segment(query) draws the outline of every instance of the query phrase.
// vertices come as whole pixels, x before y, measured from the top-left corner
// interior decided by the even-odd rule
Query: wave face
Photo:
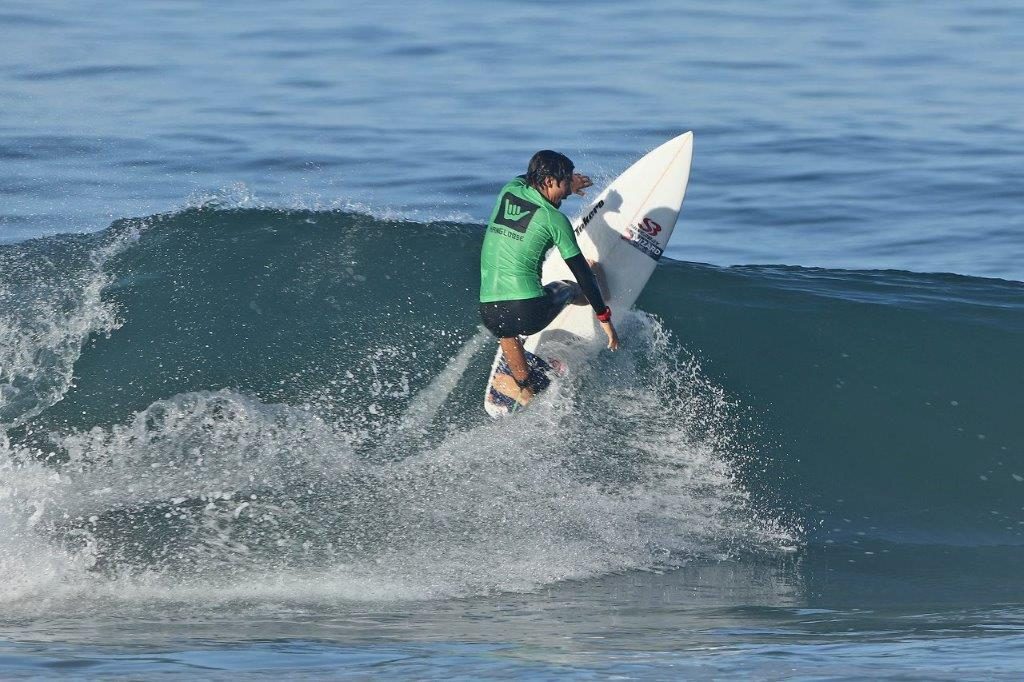
[[[885,541],[960,545],[1021,544],[1024,516],[1020,501],[1024,488],[1024,392],[1024,365],[1018,361],[1024,342],[1024,286],[1019,282],[891,271],[864,272],[773,267],[712,268],[679,263],[657,270],[639,306],[659,315],[684,346],[699,354],[708,377],[751,410],[759,456],[769,473],[760,481],[785,497],[820,541],[845,542],[867,537]],[[661,305],[651,292],[674,292],[670,302]]]
[[[479,225],[396,222],[353,213],[200,208],[116,223],[99,236],[45,238],[0,248],[0,353],[0,599],[29,603],[33,597],[170,595],[213,587],[218,595],[327,590],[345,599],[446,596],[529,589],[555,581],[754,554],[776,556],[816,543],[1019,544],[1024,521],[1019,502],[1024,476],[1020,349],[1024,328],[1024,286],[1014,282],[895,272],[857,272],[771,267],[721,268],[664,260],[632,314],[619,314],[625,350],[580,362],[532,409],[512,420],[491,423],[479,404],[495,342],[477,327]]]
[[[31,317],[54,320],[49,337],[20,322],[18,306],[4,311],[21,346],[61,347],[34,360],[35,400],[9,401],[5,415],[0,563],[6,599],[27,603],[34,595],[122,595],[214,588],[221,597],[250,589],[329,590],[345,598],[461,595],[534,588],[551,582],[624,570],[671,567],[696,558],[787,552],[800,541],[796,524],[764,511],[737,478],[736,423],[722,390],[707,380],[659,321],[643,313],[624,317],[624,331],[634,340],[629,352],[584,363],[523,418],[495,423],[484,415],[480,401],[494,344],[477,326],[475,296],[481,230],[474,226],[389,222],[355,214],[201,209],[116,224],[94,241],[58,239],[7,248],[10,258],[47,260],[40,250],[61,249],[74,253],[86,280],[39,276],[38,308],[51,301],[55,309]],[[79,318],[100,320],[87,335],[60,321],[65,299],[76,301]],[[93,280],[102,282],[102,297],[80,294]],[[100,261],[94,255],[114,243],[127,245]]]

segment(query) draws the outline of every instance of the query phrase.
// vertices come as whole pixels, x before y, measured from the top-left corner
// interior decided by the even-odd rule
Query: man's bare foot
[[[523,406],[527,405],[534,396],[533,391],[528,388],[521,389],[515,381],[509,374],[499,373],[495,375],[493,382],[493,388],[504,395],[516,401]]]

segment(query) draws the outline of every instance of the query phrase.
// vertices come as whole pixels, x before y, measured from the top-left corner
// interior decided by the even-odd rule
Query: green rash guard
[[[556,245],[563,260],[581,254],[570,221],[534,188],[527,184],[524,177],[519,176],[503,187],[488,225],[481,252],[481,280],[480,303],[536,298],[544,295],[540,277],[541,265],[545,254],[552,245]]]

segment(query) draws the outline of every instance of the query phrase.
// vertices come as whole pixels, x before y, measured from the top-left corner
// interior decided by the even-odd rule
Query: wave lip
[[[107,262],[128,248],[139,238],[137,228],[130,228],[109,231],[98,238],[67,236],[39,239],[0,249],[0,428],[18,426],[60,401],[72,384],[75,364],[87,339],[96,335],[108,335],[120,326],[115,305],[102,297],[103,291],[114,279],[105,269]]]

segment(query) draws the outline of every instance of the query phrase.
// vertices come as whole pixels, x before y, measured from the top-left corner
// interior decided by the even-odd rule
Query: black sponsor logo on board
[[[595,205],[587,215],[583,217],[580,223],[574,229],[574,233],[578,236],[589,223],[596,215],[600,209],[604,207],[605,201],[602,199]]]
[[[656,240],[650,237],[645,231],[641,231],[641,229],[630,228],[622,235],[622,239],[626,241],[632,246],[642,252],[656,261],[659,260],[663,253],[663,248],[658,244]],[[660,225],[657,230],[660,232]]]

